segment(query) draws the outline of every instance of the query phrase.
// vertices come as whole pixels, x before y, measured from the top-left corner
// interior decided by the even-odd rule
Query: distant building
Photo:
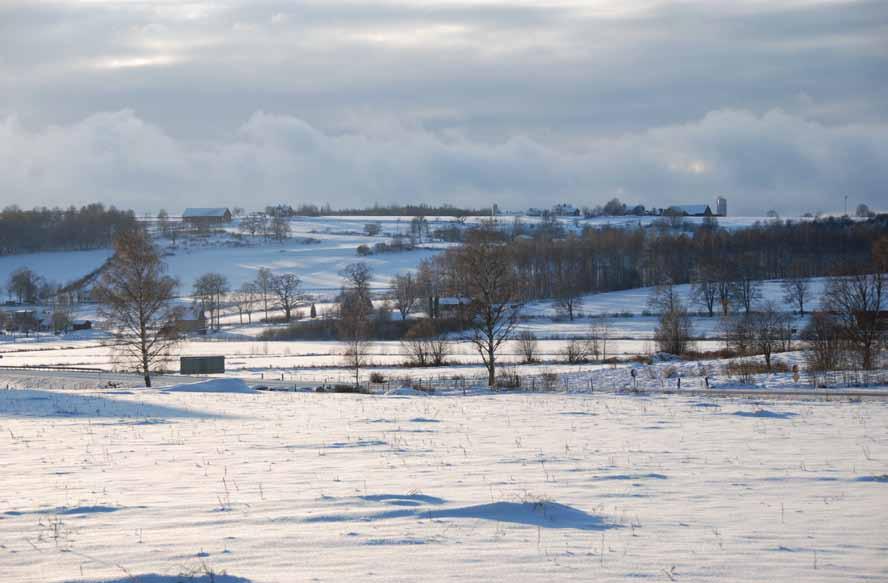
[[[719,196],[716,200],[716,215],[722,217],[727,216],[727,201],[725,197]]]
[[[701,217],[713,216],[713,212],[708,204],[688,204],[684,205],[673,205],[669,207],[664,214],[671,214],[680,216]]]
[[[561,203],[555,205],[552,210],[553,215],[558,216],[579,216],[580,212],[574,205],[566,203]]]
[[[195,333],[198,334],[206,334],[208,329],[206,317],[203,310],[198,307],[194,307],[185,310],[176,320],[174,325],[177,332],[181,334]]]
[[[75,331],[89,330],[92,329],[92,321],[88,320],[74,320],[71,325],[72,330]]]
[[[217,208],[186,208],[182,215],[183,221],[197,227],[225,224],[231,222],[232,218],[232,214],[228,208],[221,207]]]
[[[456,319],[461,321],[465,321],[468,314],[468,309],[472,302],[470,298],[462,297],[441,297],[436,299],[434,306],[436,314],[439,317]]]

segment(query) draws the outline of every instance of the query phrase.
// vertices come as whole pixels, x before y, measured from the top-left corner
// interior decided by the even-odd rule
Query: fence
[[[888,385],[888,370],[882,369],[875,370],[853,370],[831,371],[809,371],[808,375],[812,388],[824,388],[845,386],[846,387],[861,387],[883,385]]]

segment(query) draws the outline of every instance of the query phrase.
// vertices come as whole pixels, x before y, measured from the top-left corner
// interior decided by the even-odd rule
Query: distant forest
[[[36,208],[32,210],[23,210],[16,206],[9,206],[0,211],[0,255],[53,250],[80,250],[101,248],[110,246],[113,234],[131,227],[136,223],[134,212],[119,210],[112,206],[107,208],[97,203],[78,208]]]
[[[485,216],[491,213],[491,208],[481,209],[459,208],[451,205],[431,206],[426,204],[410,205],[375,205],[371,207],[359,208],[334,209],[328,204],[321,206],[310,204],[304,204],[294,207],[288,205],[266,206],[266,213],[271,216],[422,216],[447,216],[452,217]]]
[[[508,231],[488,230],[486,235],[509,241],[508,256],[520,285],[523,299],[528,300],[583,293],[611,291],[670,283],[675,284],[843,275],[873,269],[876,254],[888,254],[888,214],[862,221],[853,221],[847,218],[831,218],[799,222],[774,220],[739,229],[720,228],[714,219],[699,225],[683,222],[662,221],[647,227],[587,227],[579,234],[568,234],[557,221],[545,222],[535,229],[518,224]],[[453,260],[458,254],[454,251],[426,260],[419,272],[429,277],[438,273],[436,287],[456,294],[460,287]]]

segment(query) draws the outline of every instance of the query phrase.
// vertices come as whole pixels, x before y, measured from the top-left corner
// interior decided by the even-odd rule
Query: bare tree
[[[272,277],[271,286],[272,290],[277,297],[279,306],[284,310],[286,322],[290,322],[292,311],[299,297],[299,289],[301,282],[299,278],[294,274],[285,274]]]
[[[720,326],[725,342],[726,348],[741,356],[745,356],[753,354],[754,336],[755,333],[752,318],[748,315],[743,314],[730,317],[723,317]]]
[[[594,355],[597,360],[600,357],[603,361],[607,359],[607,352],[610,330],[610,324],[607,318],[601,318],[593,322],[590,331],[590,338],[594,344]]]
[[[263,231],[263,224],[265,220],[264,216],[257,213],[252,213],[241,218],[238,225],[239,231],[252,237],[254,237]]]
[[[725,317],[730,313],[733,301],[733,283],[728,279],[724,277],[720,277],[716,282],[716,287],[718,302],[721,309],[722,316]]]
[[[240,324],[243,324],[244,315],[247,316],[248,323],[252,323],[252,314],[258,294],[254,282],[244,282],[235,294],[234,301],[239,313]]]
[[[519,319],[518,286],[508,254],[508,249],[489,232],[485,231],[478,234],[455,253],[456,270],[464,288],[464,295],[470,299],[472,335],[471,340],[481,356],[488,373],[488,383],[492,388],[496,383],[496,358],[498,349],[510,336]]]
[[[418,243],[422,243],[424,234],[428,235],[429,228],[429,224],[424,216],[416,216],[411,219],[410,226],[410,235],[411,239]]]
[[[269,230],[269,234],[272,239],[280,243],[289,238],[291,229],[289,219],[283,216],[277,215],[271,219]]]
[[[173,306],[177,283],[175,279],[164,274],[165,268],[157,250],[143,230],[129,230],[118,235],[114,242],[114,255],[101,275],[93,291],[93,297],[98,302],[98,314],[108,321],[117,345],[124,356],[137,362],[147,387],[151,386],[151,371],[162,362],[175,341],[175,320],[178,312]]]
[[[693,287],[693,298],[706,309],[710,317],[714,317],[715,309],[718,303],[719,295],[718,285],[712,269],[704,266],[697,270],[694,276]]]
[[[157,221],[158,230],[161,235],[165,237],[169,235],[170,229],[170,221],[168,213],[165,209],[160,209],[156,217]]]
[[[207,273],[198,278],[193,285],[193,294],[195,298],[200,304],[202,310],[209,312],[210,316],[210,326],[218,330],[221,328],[221,313],[223,305],[223,300],[229,289],[228,279],[224,275],[217,273]]]
[[[340,274],[347,281],[340,295],[339,304],[340,318],[338,324],[338,337],[347,345],[343,355],[346,365],[354,371],[355,386],[359,386],[360,370],[368,364],[369,338],[371,327],[371,318],[373,309],[369,288],[371,273],[365,263],[349,264]]]
[[[553,295],[555,299],[555,306],[560,316],[567,316],[569,320],[573,321],[576,315],[583,307],[583,299],[582,295],[584,291],[582,269],[583,260],[580,253],[568,246],[559,260],[554,281]]]
[[[57,333],[64,331],[71,325],[71,312],[70,307],[66,304],[58,304],[53,307],[50,318],[50,323],[53,331]]]
[[[262,302],[266,321],[269,319],[269,298],[273,291],[272,284],[274,277],[270,269],[263,267],[258,269],[254,282],[255,288]]]
[[[770,371],[772,354],[778,350],[785,349],[788,342],[786,336],[788,327],[786,315],[778,310],[777,306],[772,302],[767,302],[762,309],[752,315],[752,336],[754,352],[763,356],[767,367]]]
[[[585,363],[595,356],[596,351],[598,350],[594,341],[589,339],[573,338],[567,342],[563,350],[563,354],[566,361],[571,364],[576,364]]]
[[[880,320],[880,313],[884,308],[886,301],[886,275],[882,272],[862,273],[831,279],[827,286],[824,302],[827,311],[835,315],[842,327],[843,333],[850,350],[856,355],[859,365],[868,370],[877,367],[877,356],[882,348],[885,333]]]
[[[414,324],[408,331],[402,343],[412,363],[418,366],[442,366],[449,352],[449,342],[446,335],[437,331],[433,322],[429,319],[423,319]]]
[[[733,283],[733,294],[738,304],[743,307],[745,313],[749,314],[752,310],[755,304],[761,297],[761,283],[749,274],[743,274]]]
[[[531,331],[526,330],[517,334],[516,337],[519,352],[522,356],[523,362],[526,364],[531,364],[537,362],[538,342],[537,336]]]
[[[840,368],[845,350],[845,338],[841,324],[835,315],[824,311],[814,311],[801,335],[806,344],[805,356],[809,369],[816,371],[828,371]]]
[[[570,321],[574,320],[576,312],[582,309],[583,301],[582,295],[575,286],[570,285],[566,285],[560,288],[556,294],[555,305],[558,312],[568,317]]]
[[[688,351],[690,346],[691,330],[691,322],[687,312],[681,302],[677,299],[671,304],[671,308],[661,314],[654,338],[660,351],[680,355]]]
[[[419,283],[411,273],[401,275],[396,275],[392,280],[391,284],[395,301],[395,306],[400,313],[402,320],[406,320],[417,301],[421,292]]]
[[[34,303],[37,298],[39,289],[41,285],[41,278],[29,268],[25,267],[20,267],[12,272],[8,279],[7,288],[10,295],[16,297],[18,303]]]
[[[781,284],[783,294],[783,298],[786,303],[796,308],[799,314],[803,316],[805,313],[805,306],[810,297],[811,291],[809,280],[801,275],[793,275],[785,278]]]
[[[653,311],[661,314],[674,311],[678,307],[682,305],[680,296],[676,288],[670,281],[656,286],[652,288],[648,300],[648,307]]]

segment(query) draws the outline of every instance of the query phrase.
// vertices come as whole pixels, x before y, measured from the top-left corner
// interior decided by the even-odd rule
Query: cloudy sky
[[[758,214],[772,208],[784,214],[842,209],[843,199],[888,208],[888,2],[831,0],[682,1],[634,0],[332,0],[284,1],[2,0],[0,14],[0,203],[24,206],[81,204],[96,201],[141,210],[203,205],[235,205],[253,208],[276,202],[311,202],[345,206],[408,201],[478,206],[495,201],[507,209],[549,205],[560,200],[591,206],[615,197],[652,206],[728,197],[731,213]]]

